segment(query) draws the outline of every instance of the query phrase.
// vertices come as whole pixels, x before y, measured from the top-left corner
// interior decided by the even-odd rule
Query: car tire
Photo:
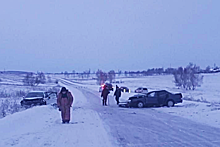
[[[144,103],[142,102],[138,102],[137,105],[138,108],[143,108],[144,107]]]
[[[24,106],[23,101],[20,102],[20,103],[22,107]]]
[[[173,107],[174,105],[174,101],[172,100],[168,100],[167,103],[167,107]]]

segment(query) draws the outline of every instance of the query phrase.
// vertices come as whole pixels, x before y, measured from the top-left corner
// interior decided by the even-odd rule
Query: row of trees
[[[24,85],[31,86],[36,86],[40,84],[45,84],[46,82],[46,78],[44,73],[42,72],[38,72],[37,74],[31,73],[27,73],[23,80]]]
[[[90,70],[87,70],[81,73],[74,72],[76,71],[74,70],[73,69],[72,73],[68,73],[66,70],[64,73],[62,72],[61,74],[64,74],[65,77],[68,78],[71,76],[71,77],[75,78],[79,77],[77,78],[83,78],[81,79],[88,78],[86,79],[90,78],[91,72]]]
[[[155,75],[170,74],[174,74],[179,69],[177,68],[165,68],[167,69],[161,68],[152,68],[150,69],[149,69],[141,71],[124,71],[124,72],[120,70],[116,71],[112,70],[110,71],[115,74],[112,75],[117,75],[118,77],[122,76],[129,77],[137,77],[146,76]],[[97,79],[98,78],[102,77],[102,79],[108,79],[109,72],[104,72],[101,70],[91,72],[90,70],[87,70],[83,72],[79,73],[74,70],[73,69],[72,73],[68,73],[67,71],[61,73],[62,75],[63,73],[66,78],[72,77],[75,78],[83,78],[81,79],[89,78],[93,75],[96,75]],[[220,67],[214,65],[214,67],[212,67],[208,66],[204,69],[199,68],[197,72],[198,73],[211,73],[220,72]],[[101,75],[97,76],[97,73]],[[112,79],[111,76],[110,79]],[[113,77],[114,79],[114,76]]]
[[[126,77],[136,77],[145,76],[156,75],[173,74],[174,76],[174,82],[176,86],[181,87],[188,90],[193,90],[197,87],[202,85],[203,80],[203,76],[200,75],[200,73],[207,73],[220,72],[220,68],[216,65],[214,69],[209,66],[204,70],[203,70],[198,66],[192,63],[191,63],[185,67],[173,68],[166,68],[168,69],[160,68],[154,68],[146,70],[140,71],[126,71],[122,72],[121,70],[116,71],[112,70],[108,71],[110,72],[105,72],[101,70],[97,70],[96,72],[91,73],[91,71],[89,70],[85,71],[81,73],[78,73],[73,70],[72,73],[64,72],[60,73],[63,74],[67,78],[71,77],[76,78],[82,78],[82,79],[91,77],[91,74],[95,75],[96,77],[92,76],[94,78],[97,80],[97,84],[101,84],[106,82],[107,80],[111,83],[115,80],[116,76],[120,77],[122,75]],[[36,74],[32,73],[28,73],[25,77],[23,81],[24,84],[27,85],[31,86],[35,86],[39,84],[43,84],[47,81],[46,80],[44,73],[40,72]],[[51,77],[48,77],[48,80],[51,81]]]
[[[146,71],[141,71],[143,72],[137,71],[138,72],[128,71],[130,72],[125,71],[124,75],[127,76],[146,76],[158,74],[158,75],[163,74],[173,74],[174,78],[174,82],[177,87],[186,89],[187,90],[194,90],[197,88],[195,87],[200,87],[203,82],[203,78],[205,77],[200,74],[203,73],[207,73],[208,71],[201,70],[200,67],[195,64],[191,63],[185,67],[180,67],[176,69],[174,68],[168,68],[165,70],[162,68],[157,68],[149,69]],[[115,78],[116,74],[114,70],[112,70],[107,73],[103,72],[102,70],[98,70],[96,73],[97,80],[97,84],[101,84],[108,80],[109,80],[110,84]]]

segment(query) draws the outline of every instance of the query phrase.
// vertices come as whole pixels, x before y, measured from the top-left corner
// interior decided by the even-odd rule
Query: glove
[[[58,110],[61,111],[61,109],[62,108],[58,107]]]

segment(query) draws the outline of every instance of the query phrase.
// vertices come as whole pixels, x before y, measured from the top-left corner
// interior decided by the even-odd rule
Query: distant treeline
[[[68,73],[70,72],[64,71],[66,72],[56,73],[59,74],[63,74],[68,77],[68,76],[84,78],[88,78],[92,76],[92,75],[96,75],[96,77],[101,76],[98,74],[101,74],[103,76],[108,76],[108,74],[113,75],[115,75],[112,77],[119,76],[131,77],[138,76],[145,76],[156,75],[160,75],[164,74],[167,75],[171,74],[171,75],[175,73],[180,69],[178,68],[182,68],[184,67],[180,67],[176,68],[153,68],[145,70],[139,71],[125,71],[117,70],[119,71],[110,70],[109,72],[105,72],[101,70],[100,69],[95,72],[95,71],[92,72],[89,70],[82,72],[75,72],[75,71]],[[205,68],[207,69],[202,69],[198,66],[192,63],[189,63],[189,65],[192,65],[196,66],[196,72],[197,74],[204,73],[215,73],[220,72],[220,67],[216,66],[212,68],[212,67],[209,66]]]

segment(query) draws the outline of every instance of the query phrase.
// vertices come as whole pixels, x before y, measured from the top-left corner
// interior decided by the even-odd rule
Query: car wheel
[[[173,107],[174,105],[174,101],[172,100],[168,100],[167,103],[168,108],[169,107]]]
[[[144,106],[143,102],[138,102],[137,105],[138,108],[143,108]]]

